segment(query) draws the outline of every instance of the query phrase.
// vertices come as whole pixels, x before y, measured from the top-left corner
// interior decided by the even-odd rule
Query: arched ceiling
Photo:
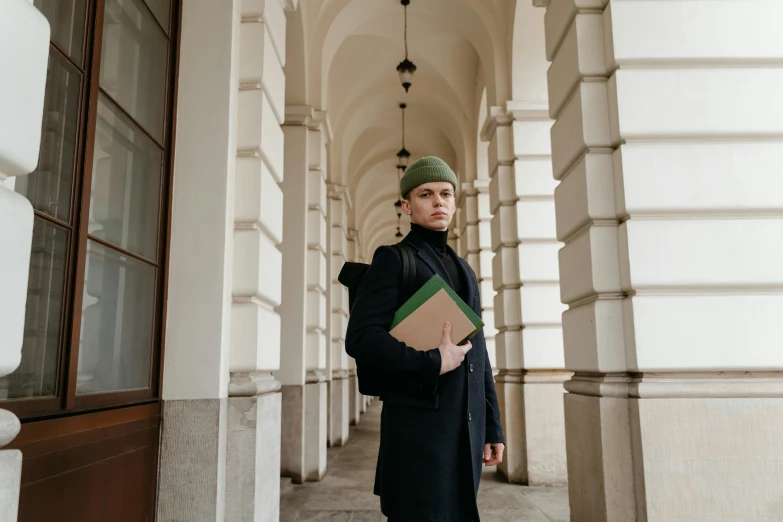
[[[395,69],[404,56],[403,35],[403,8],[398,0],[300,0],[300,10],[290,16],[299,16],[294,32],[302,35],[302,50],[288,50],[287,80],[306,84],[286,88],[289,100],[327,112],[334,137],[329,147],[329,182],[347,185],[354,203],[349,223],[357,229],[366,249],[393,242],[397,223],[393,203],[397,198],[396,153],[401,145],[401,118],[399,103],[407,103],[405,143],[414,160],[425,155],[436,155],[447,161],[463,180],[476,177],[477,129],[481,125],[477,103],[486,88],[486,104],[509,99],[511,91],[509,65],[511,61],[509,45],[516,0],[412,0],[408,10],[408,46],[410,59],[418,66],[409,94],[404,92]],[[290,63],[291,57],[301,62],[301,67]]]

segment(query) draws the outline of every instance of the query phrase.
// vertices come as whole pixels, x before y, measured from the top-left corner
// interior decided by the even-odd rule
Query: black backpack
[[[338,276],[338,281],[349,290],[349,311],[354,307],[356,296],[368,269],[369,265],[364,263],[346,262],[343,266]],[[416,277],[416,265],[413,250],[407,243],[401,242],[394,245],[402,260],[401,296],[412,295]],[[383,393],[385,377],[377,369],[364,367],[357,362],[357,374],[359,393],[368,396],[379,396]]]

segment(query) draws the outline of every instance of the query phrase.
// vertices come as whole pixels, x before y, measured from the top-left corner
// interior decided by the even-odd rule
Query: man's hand
[[[451,340],[451,322],[445,322],[443,330],[443,335],[441,343],[438,348],[440,352],[442,361],[440,373],[442,375],[455,369],[462,363],[468,351],[472,348],[472,344],[468,342],[464,345],[460,346],[453,344]]]
[[[484,452],[483,461],[484,465],[489,466],[494,466],[502,462],[503,453],[505,447],[503,443],[487,443],[484,448]]]

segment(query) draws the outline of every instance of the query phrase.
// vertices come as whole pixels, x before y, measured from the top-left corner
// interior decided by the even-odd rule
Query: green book
[[[452,325],[452,342],[462,344],[469,340],[484,327],[483,321],[456,293],[437,273],[396,311],[389,331],[396,338],[414,348],[424,350],[435,348],[441,343],[444,322],[450,321]]]

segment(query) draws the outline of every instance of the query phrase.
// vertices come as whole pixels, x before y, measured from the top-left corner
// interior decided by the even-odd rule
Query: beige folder
[[[390,331],[392,336],[409,346],[418,350],[428,350],[439,347],[443,336],[443,329],[445,322],[450,321],[452,324],[451,341],[458,344],[476,332],[477,328],[445,289],[441,288]]]

